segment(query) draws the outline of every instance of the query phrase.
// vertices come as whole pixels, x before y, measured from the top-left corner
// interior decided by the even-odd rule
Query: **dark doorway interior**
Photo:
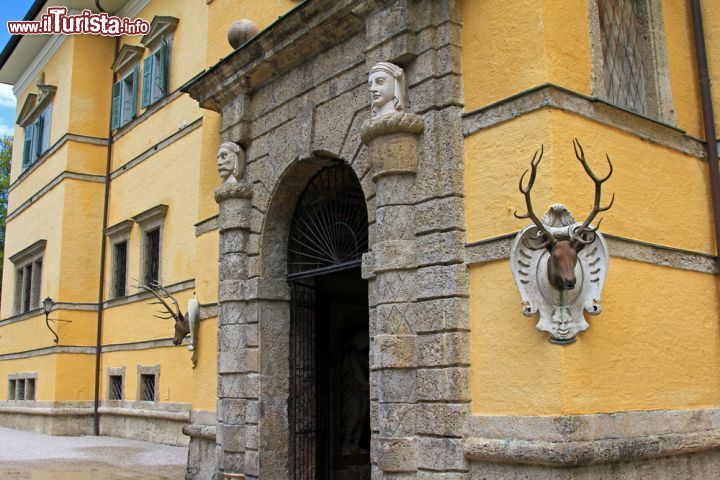
[[[368,352],[369,348],[367,284],[360,276],[360,269],[356,267],[344,270],[292,281],[293,291],[293,325],[291,349],[293,379],[291,407],[296,480],[370,480],[369,369]]]

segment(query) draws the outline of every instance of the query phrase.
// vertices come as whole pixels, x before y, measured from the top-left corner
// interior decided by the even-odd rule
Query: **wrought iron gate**
[[[316,291],[310,280],[292,282],[292,329],[291,333],[292,345],[292,402],[291,409],[293,429],[294,455],[294,480],[316,480],[317,470],[317,427],[316,418],[317,412],[316,397],[315,313],[316,299]]]

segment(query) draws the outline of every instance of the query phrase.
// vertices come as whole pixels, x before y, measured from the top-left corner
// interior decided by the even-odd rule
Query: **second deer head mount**
[[[173,345],[180,345],[185,337],[191,332],[190,328],[189,315],[182,313],[178,301],[159,282],[153,282],[149,285],[137,283],[136,288],[150,293],[155,297],[155,301],[149,303],[155,305],[159,305],[164,309],[154,316],[161,319],[173,319],[175,323],[174,328],[174,332]],[[170,306],[168,302],[172,303],[173,307]]]
[[[535,213],[530,195],[544,151],[543,147],[533,155],[530,169],[525,171],[520,179],[519,188],[526,201],[527,212],[521,215],[515,214],[516,218],[532,220],[533,224],[526,227],[517,235],[511,250],[511,269],[524,306],[523,313],[528,317],[540,312],[540,317],[537,328],[550,334],[550,342],[564,344],[574,342],[577,334],[589,327],[583,316],[583,309],[591,314],[600,314],[600,295],[607,271],[608,261],[607,247],[598,229],[602,218],[594,228],[591,224],[599,213],[609,210],[614,202],[614,195],[607,205],[601,206],[602,185],[609,179],[613,172],[612,162],[606,155],[609,166],[609,173],[601,178],[597,177],[586,161],[584,152],[578,140],[574,138],[573,143],[576,156],[595,186],[594,203],[592,210],[583,222],[576,222],[566,207],[559,204],[552,206],[541,220]],[[530,175],[526,186],[523,182],[529,170]]]

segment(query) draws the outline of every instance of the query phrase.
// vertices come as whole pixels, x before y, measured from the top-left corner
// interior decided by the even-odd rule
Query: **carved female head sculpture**
[[[379,62],[372,67],[369,74],[369,87],[371,95],[372,115],[373,117],[395,112],[400,112],[404,111],[406,107],[405,90],[406,89],[404,72],[402,68],[394,64],[387,62]]]
[[[245,156],[244,152],[240,146],[232,142],[226,142],[220,145],[217,155],[217,163],[218,171],[225,184],[233,184],[239,181],[244,171],[245,165]]]

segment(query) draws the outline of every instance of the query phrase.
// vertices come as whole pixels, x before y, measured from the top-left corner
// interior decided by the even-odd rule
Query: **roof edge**
[[[10,57],[19,43],[23,36],[24,35],[12,35],[5,47],[0,54],[0,69],[2,69],[7,61]],[[42,9],[46,2],[46,0],[35,0],[23,19],[25,21],[33,20]]]

